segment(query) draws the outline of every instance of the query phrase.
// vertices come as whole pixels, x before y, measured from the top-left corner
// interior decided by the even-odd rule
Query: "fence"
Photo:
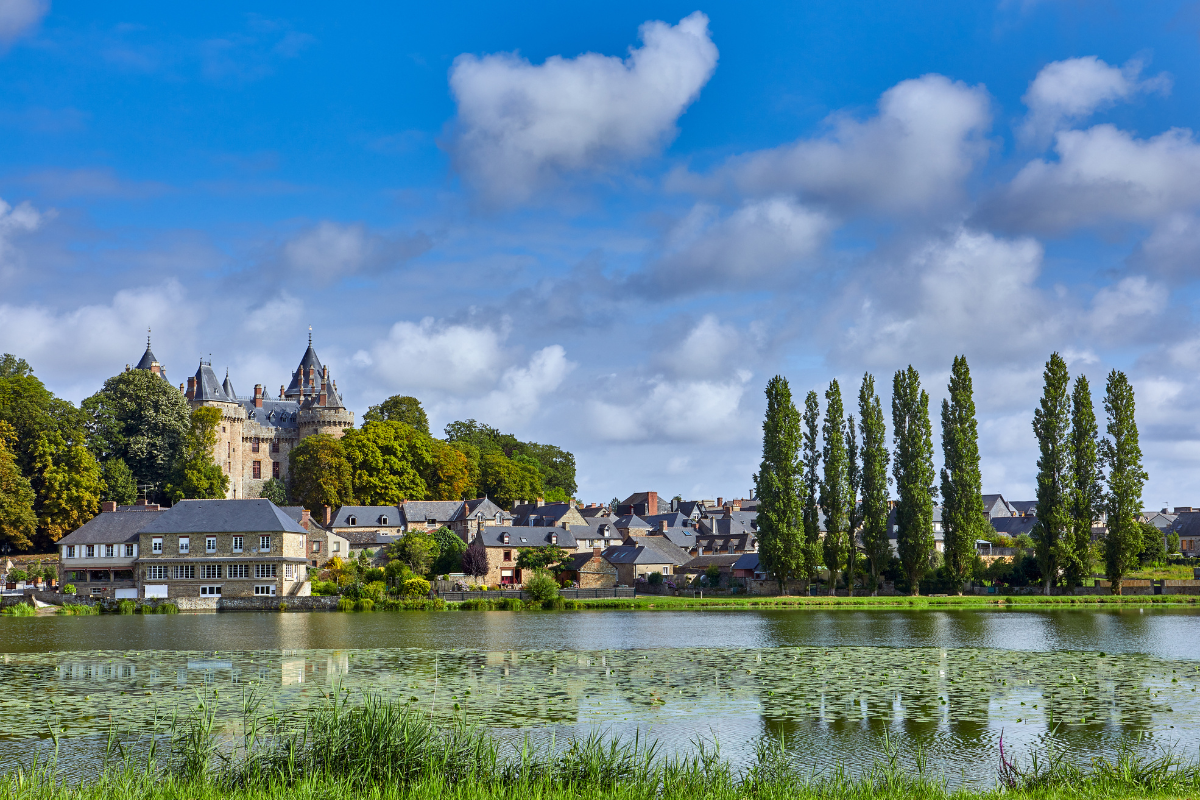
[[[511,598],[525,600],[531,599],[528,593],[520,590],[500,590],[496,591],[444,591],[436,593],[444,602],[459,602],[476,599],[492,599]],[[631,598],[635,597],[635,588],[626,588],[588,589],[560,589],[559,594],[562,598],[575,600],[592,599]]]

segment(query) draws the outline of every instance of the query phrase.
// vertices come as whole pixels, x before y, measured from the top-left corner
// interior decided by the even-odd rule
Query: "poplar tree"
[[[907,369],[897,371],[894,377],[892,405],[895,452],[893,471],[898,493],[898,501],[896,510],[897,540],[900,559],[911,586],[911,595],[919,594],[919,583],[928,567],[934,548],[932,521],[935,472],[933,462],[932,430],[928,409],[929,395],[921,389],[919,373],[910,365]]]
[[[825,394],[827,404],[822,432],[823,436],[823,477],[820,488],[820,505],[826,520],[826,531],[822,546],[824,563],[829,572],[829,595],[835,595],[837,574],[844,562],[847,544],[848,520],[847,510],[849,490],[848,470],[842,399],[839,384],[834,379]]]
[[[1141,510],[1141,496],[1144,483],[1148,478],[1143,466],[1135,415],[1134,391],[1124,373],[1113,369],[1108,376],[1104,405],[1107,417],[1107,437],[1100,442],[1099,451],[1108,478],[1104,499],[1108,530],[1104,543],[1106,574],[1111,583],[1113,595],[1121,595],[1123,576],[1138,564],[1138,556],[1142,548],[1142,532],[1137,520]]]
[[[800,415],[794,404],[788,381],[780,375],[769,380],[766,390],[767,408],[763,426],[763,455],[759,470],[755,477],[756,496],[759,500],[757,521],[760,558],[767,571],[771,572],[778,582],[781,595],[785,593],[787,580],[797,575],[803,567],[803,541],[800,527],[802,512],[801,498],[802,482],[800,455],[802,436]]]
[[[809,391],[806,396],[803,418],[804,430],[803,457],[804,468],[803,499],[803,514],[804,542],[802,556],[802,575],[811,582],[815,577],[820,560],[820,512],[817,505],[819,486],[818,468],[820,460],[820,452],[818,445],[819,401],[815,391]]]
[[[1086,376],[1081,375],[1076,379],[1072,395],[1072,422],[1070,436],[1072,475],[1070,502],[1070,524],[1067,545],[1064,549],[1064,570],[1068,586],[1079,586],[1093,569],[1091,550],[1091,532],[1093,522],[1097,517],[1103,503],[1102,476],[1098,462],[1097,440],[1098,430],[1089,382]]]
[[[848,516],[846,566],[846,581],[848,597],[853,597],[853,587],[858,558],[857,535],[862,523],[862,511],[858,499],[862,481],[862,471],[860,461],[860,452],[855,425],[855,416],[849,415],[846,421],[846,441],[848,496],[847,512]]]
[[[982,499],[982,485],[976,416],[971,376],[965,356],[957,356],[954,360],[948,388],[950,397],[942,402],[942,444],[944,467],[941,473],[941,491],[943,503],[944,556],[946,565],[955,582],[957,593],[961,595],[962,586],[973,563],[976,540],[982,538],[990,526],[986,519]]]
[[[1036,522],[1032,531],[1036,556],[1043,578],[1043,591],[1047,596],[1062,564],[1062,554],[1066,546],[1064,535],[1070,527],[1070,506],[1072,481],[1071,464],[1069,377],[1066,363],[1056,351],[1047,363],[1044,373],[1044,393],[1039,407],[1034,411],[1033,428],[1039,447]]]
[[[869,563],[872,581],[872,596],[878,595],[879,575],[890,554],[890,545],[887,528],[887,519],[889,514],[888,469],[890,455],[887,450],[885,421],[880,399],[876,393],[874,377],[865,372],[859,395],[859,405],[862,448],[861,489],[862,542],[865,555]]]

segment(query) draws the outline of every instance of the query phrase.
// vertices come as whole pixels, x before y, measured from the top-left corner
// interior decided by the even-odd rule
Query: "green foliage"
[[[1081,375],[1076,378],[1072,395],[1072,423],[1070,435],[1071,459],[1071,485],[1069,491],[1069,528],[1065,535],[1061,558],[1067,586],[1071,587],[1079,585],[1091,574],[1094,564],[1091,534],[1093,521],[1098,517],[1102,503],[1102,475],[1099,468],[1097,439],[1098,430],[1090,387],[1086,376]]]
[[[478,465],[472,463],[460,448],[439,440],[430,439],[430,462],[425,478],[429,500],[457,500],[471,497],[478,478]]]
[[[311,581],[311,594],[314,596],[333,596],[339,594],[336,582],[332,581],[323,581],[315,579]]]
[[[319,515],[323,506],[334,508],[354,503],[353,484],[353,473],[341,441],[328,434],[318,434],[305,438],[289,451],[289,496],[307,509],[315,516]]]
[[[363,586],[362,593],[364,598],[370,599],[375,602],[381,601],[384,597],[386,593],[386,584],[381,580],[377,581],[368,581]]]
[[[564,569],[566,564],[570,559],[570,554],[557,545],[545,545],[539,547],[523,548],[518,551],[516,565],[519,569],[557,573]]]
[[[480,479],[484,493],[498,505],[509,509],[521,499],[529,500],[542,495],[543,489],[541,474],[536,468],[527,463],[516,462],[499,453],[493,453],[482,456],[480,463]]]
[[[30,547],[36,532],[37,522],[34,506],[36,497],[29,480],[21,471],[10,445],[16,441],[16,430],[6,422],[0,420],[0,543],[6,543],[19,550]]]
[[[388,546],[388,555],[390,559],[397,560],[404,564],[414,573],[419,575],[427,573],[440,554],[440,548],[437,541],[431,533],[420,531],[410,531],[401,538]]]
[[[794,404],[787,380],[781,376],[776,376],[769,381],[766,389],[767,409],[763,425],[763,452],[759,470],[754,476],[756,496],[759,500],[757,520],[760,557],[766,570],[775,576],[782,593],[788,579],[800,576],[803,568],[802,507],[800,499],[803,485],[800,458],[802,436],[800,415]]]
[[[887,523],[890,510],[887,472],[890,458],[887,448],[885,420],[880,399],[875,390],[874,377],[865,372],[859,395],[860,426],[862,438],[862,462],[861,477],[862,539],[864,552],[870,566],[872,590],[877,591],[881,573],[891,554]]]
[[[6,575],[9,582],[23,582],[27,581],[29,577],[27,571],[20,569],[13,569]]]
[[[1133,389],[1124,373],[1113,369],[1108,376],[1104,405],[1107,417],[1107,437],[1100,442],[1099,453],[1107,478],[1104,506],[1107,514],[1108,533],[1105,538],[1105,553],[1106,575],[1111,582],[1112,594],[1121,594],[1121,580],[1136,564],[1143,545],[1143,537],[1136,520],[1140,513],[1141,497],[1144,484],[1148,477],[1143,467],[1135,414],[1135,402]]]
[[[1138,560],[1141,566],[1158,565],[1165,564],[1167,557],[1167,549],[1163,532],[1155,526],[1145,522],[1139,522],[1138,526],[1141,533],[1141,546],[1138,555]]]
[[[400,592],[401,596],[407,599],[412,599],[427,596],[430,591],[431,585],[429,581],[420,577],[414,576],[404,581],[400,586]]]
[[[704,571],[704,577],[708,586],[715,587],[719,585],[721,578],[721,572],[719,566],[716,564],[709,564]]]
[[[117,605],[117,613],[125,615],[131,615],[135,613],[138,604],[133,600],[129,599],[123,599]]]
[[[126,463],[120,458],[111,458],[101,464],[101,471],[104,488],[101,499],[115,502],[119,505],[132,505],[138,497],[136,479]]]
[[[661,572],[652,572],[648,578],[649,585],[655,586],[659,586],[663,584],[664,578]]]
[[[815,391],[809,391],[806,396],[803,417],[803,435],[802,460],[804,469],[802,491],[802,514],[804,534],[804,543],[798,574],[811,581],[815,579],[820,562],[820,515],[818,504],[820,451],[818,447],[819,401]]]
[[[1071,403],[1069,396],[1069,378],[1065,360],[1055,351],[1047,363],[1044,375],[1044,392],[1039,408],[1034,411],[1033,429],[1039,445],[1037,503],[1037,522],[1033,531],[1036,552],[1044,582],[1044,591],[1047,595],[1063,561],[1064,550],[1071,550],[1065,539],[1071,526],[1072,451],[1069,430]]]
[[[0,422],[8,423],[15,435],[8,440],[8,447],[14,456],[22,474],[31,479],[35,477],[35,463],[39,446],[43,440],[49,440],[60,449],[84,444],[86,433],[84,414],[67,401],[55,397],[34,375],[28,363],[9,354],[4,354],[0,359]]]
[[[165,499],[164,491],[177,467],[191,427],[187,401],[176,388],[160,377],[146,370],[129,370],[107,380],[100,392],[83,401],[81,407],[87,422],[87,446],[101,463],[120,458],[129,467],[137,482],[154,486],[148,496],[154,499]]]
[[[826,533],[822,543],[823,561],[830,574],[829,589],[831,595],[835,592],[836,577],[847,556],[849,546],[849,507],[855,500],[850,491],[843,402],[838,382],[833,380],[826,392],[826,415],[822,426],[823,444],[822,458],[823,468],[819,502],[826,519]]]
[[[344,612],[355,611],[355,601],[346,597],[342,597],[338,602],[338,610]]]
[[[288,498],[286,485],[281,479],[271,478],[265,481],[259,491],[259,497],[263,499],[267,499],[277,506],[287,506]]]
[[[67,583],[62,588],[62,593],[68,595],[72,595],[76,594],[77,590],[75,585],[71,583]]]
[[[56,612],[60,615],[71,615],[76,616],[99,615],[99,606],[93,605],[63,603],[65,604]]]
[[[36,544],[47,547],[92,518],[99,512],[100,497],[105,488],[100,467],[91,453],[83,445],[67,445],[56,433],[51,438],[42,437],[36,449],[34,468],[31,484],[37,496],[38,535]]]
[[[363,423],[390,421],[403,423],[427,435],[430,434],[428,418],[418,399],[411,396],[392,396],[378,405],[370,406],[363,416]]]
[[[445,526],[436,529],[432,535],[439,548],[439,553],[431,568],[434,574],[441,574],[456,573],[462,571],[462,557],[467,545],[460,536]]]
[[[16,604],[0,609],[0,614],[5,616],[24,617],[36,616],[36,610],[33,605],[26,603],[16,603]]]
[[[354,601],[353,611],[358,611],[369,612],[374,610],[375,602],[372,598],[364,597]]]
[[[422,500],[427,497],[427,487],[422,474],[429,471],[432,461],[430,439],[403,422],[389,421],[366,422],[361,430],[347,429],[341,441],[353,475],[353,493],[358,502],[365,505],[396,505],[407,499]]]
[[[217,441],[216,427],[221,423],[222,414],[219,408],[204,406],[193,410],[190,416],[188,432],[182,452],[166,491],[167,496],[174,502],[184,499],[226,498],[229,486],[229,477],[213,457]]]
[[[473,461],[479,464],[479,472],[485,473],[484,459],[490,455],[499,455],[512,460],[521,455],[528,459],[527,466],[535,466],[537,474],[537,492],[513,495],[513,499],[530,499],[537,496],[546,496],[543,492],[555,488],[560,489],[567,498],[573,496],[577,489],[575,473],[576,466],[573,454],[555,446],[520,441],[510,434],[503,434],[497,428],[471,420],[451,422],[445,429],[446,439],[456,445],[469,445],[470,451],[464,450]],[[496,500],[497,495],[488,489],[487,474],[481,474],[477,488],[484,489],[489,496]],[[496,474],[493,464],[493,480],[503,476]],[[500,503],[508,508],[512,502]]]
[[[926,571],[934,546],[932,526],[933,486],[934,478],[932,432],[928,409],[929,401],[927,393],[921,389],[919,374],[911,365],[905,370],[897,371],[894,377],[892,407],[895,450],[893,473],[897,487],[898,501],[896,509],[897,543],[899,554],[911,591],[915,594],[919,591],[919,581]]]
[[[529,595],[532,600],[539,602],[545,602],[558,597],[558,584],[550,574],[544,570],[539,569],[534,571],[533,576],[524,582],[524,589]]]
[[[1180,544],[1180,538],[1178,532],[1171,532],[1167,538],[1167,549],[1168,555],[1179,555],[1181,551]]]
[[[945,466],[941,473],[942,513],[945,563],[954,594],[961,594],[962,584],[968,578],[976,557],[975,542],[993,530],[985,517],[982,499],[982,481],[976,416],[971,376],[965,356],[957,356],[954,360],[948,390],[950,397],[942,403],[942,447]]]

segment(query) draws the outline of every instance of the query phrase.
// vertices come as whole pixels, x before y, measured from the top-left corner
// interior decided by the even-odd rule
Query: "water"
[[[781,736],[804,763],[825,770],[839,761],[860,769],[878,755],[885,731],[911,761],[919,745],[954,783],[992,784],[1000,735],[1020,755],[1055,747],[1080,763],[1127,745],[1149,755],[1169,746],[1191,758],[1200,744],[1200,611],[1147,607],[1143,609],[684,611],[377,613],[244,613],[135,616],[0,618],[0,770],[45,745],[51,725],[63,730],[63,752],[94,755],[96,742],[112,724],[144,732],[169,713],[196,705],[197,692],[215,694],[222,719],[238,719],[244,690],[262,699],[261,709],[294,720],[297,710],[335,695],[382,694],[449,718],[459,716],[491,728],[504,738],[565,736],[597,726],[622,736],[641,731],[675,752],[690,750],[698,739],[717,740],[725,757],[745,764],[759,736]]]

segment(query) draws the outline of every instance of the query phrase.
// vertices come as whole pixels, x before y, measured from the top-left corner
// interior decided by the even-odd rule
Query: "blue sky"
[[[912,362],[921,372],[937,411],[953,354],[966,353],[975,374],[986,490],[1032,498],[1036,455],[1030,424],[1046,358],[1058,349],[1097,392],[1114,366],[1134,379],[1148,469],[1147,506],[1200,504],[1200,341],[1195,312],[1200,236],[1200,143],[1196,143],[1200,5],[1068,2],[795,4],[455,3],[361,6],[330,13],[320,4],[206,5],[0,0],[0,349],[26,357],[52,389],[77,402],[141,353],[147,326],[174,382],[182,382],[209,353],[240,390],[286,383],[309,328],[354,412],[395,392],[420,396],[437,427],[467,415],[577,453],[582,499],[602,500],[640,490],[708,497],[746,495],[758,457],[764,383],[782,372],[798,394],[838,379],[851,407],[864,371],[875,373],[886,403],[892,372]]]

